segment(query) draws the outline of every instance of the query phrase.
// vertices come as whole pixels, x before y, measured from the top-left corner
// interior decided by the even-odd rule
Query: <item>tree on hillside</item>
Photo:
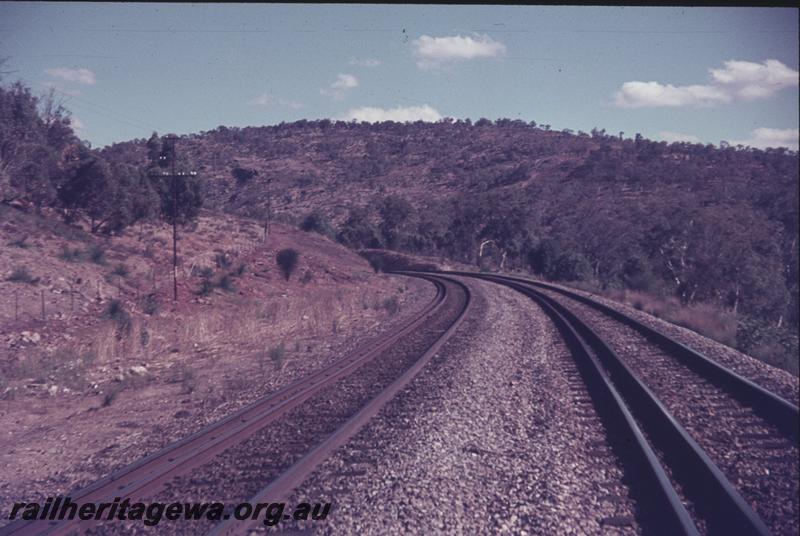
[[[85,146],[78,144],[71,148],[64,171],[65,180],[58,190],[58,197],[61,205],[65,210],[65,216],[68,221],[73,221],[83,212],[89,220],[91,233],[96,232],[105,225],[112,215],[117,199],[117,184],[111,176],[108,164],[102,159],[95,155]]]
[[[304,231],[309,232],[314,232],[332,239],[335,238],[336,233],[331,224],[320,211],[314,210],[307,215],[300,224],[300,228]]]
[[[287,281],[289,280],[291,275],[296,268],[298,261],[299,255],[297,251],[291,248],[287,248],[279,251],[276,256],[276,262]]]
[[[250,180],[258,175],[258,171],[253,169],[244,168],[237,166],[231,172],[232,176],[234,177],[238,184],[243,185],[249,182]]]
[[[369,216],[365,208],[360,207],[352,207],[349,211],[348,217],[340,228],[337,234],[337,240],[348,247],[355,248],[377,248],[381,247],[378,228],[369,220]]]
[[[388,248],[395,248],[399,243],[401,232],[403,226],[414,211],[413,206],[404,198],[392,195],[384,198],[379,207],[379,212],[382,219],[380,230],[385,243]]]

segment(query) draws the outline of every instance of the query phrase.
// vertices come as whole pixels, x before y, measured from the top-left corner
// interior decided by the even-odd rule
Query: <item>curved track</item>
[[[116,497],[143,499],[159,492],[172,479],[187,474],[224,452],[262,431],[266,426],[302,406],[305,402],[349,377],[356,376],[355,371],[389,351],[401,341],[421,330],[428,329],[435,319],[449,323],[449,327],[433,334],[434,342],[414,354],[412,366],[354,416],[349,415],[333,434],[304,458],[300,467],[292,467],[287,476],[279,479],[283,489],[310,468],[357,429],[420,370],[435,351],[451,335],[465,315],[470,303],[469,292],[463,284],[446,277],[427,274],[409,274],[429,281],[436,287],[436,296],[421,312],[399,329],[372,342],[361,350],[285,387],[169,446],[125,467],[86,487],[67,494],[73,502],[110,502]],[[63,521],[17,521],[0,528],[0,535],[63,534],[90,530],[93,522]],[[245,523],[237,523],[233,526],[238,531]]]
[[[797,490],[797,408],[782,399],[662,334],[604,305],[559,287],[522,279],[461,272],[457,274],[477,277],[512,287],[538,301],[558,324],[568,323],[572,328],[560,327],[569,345],[589,347],[655,450],[670,479],[675,496],[687,506],[696,522],[696,528],[683,527],[683,532],[754,534],[788,534],[796,530]],[[622,329],[630,329],[643,334],[636,350],[620,341]],[[758,467],[767,473],[751,474],[740,468]],[[607,315],[605,325],[597,319],[599,310]],[[745,456],[753,458],[749,463],[740,463]],[[567,300],[552,291],[571,296]],[[686,392],[696,395],[687,401]],[[652,352],[661,352],[657,360]],[[637,354],[645,354],[634,363]]]

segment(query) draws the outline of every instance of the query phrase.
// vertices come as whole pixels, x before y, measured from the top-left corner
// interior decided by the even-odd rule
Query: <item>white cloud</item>
[[[710,84],[700,85],[676,86],[652,81],[648,82],[634,81],[624,83],[615,94],[615,106],[626,108],[678,106],[707,106],[739,100],[752,100],[770,97],[782,89],[798,85],[798,71],[793,70],[777,60],[769,59],[762,63],[732,60],[724,62],[724,67],[719,69],[709,69],[711,80]]]
[[[701,143],[701,140],[696,136],[688,134],[674,132],[668,131],[660,131],[659,135],[661,139],[670,143],[677,142]]]
[[[697,85],[683,86],[663,85],[655,81],[647,82],[632,81],[624,83],[615,96],[615,104],[620,107],[630,108],[666,106],[706,106],[721,102],[730,102],[730,96],[717,88],[710,86]]]
[[[362,59],[354,58],[349,61],[349,64],[353,66],[372,67],[376,67],[382,65],[382,63],[379,59],[369,58]]]
[[[442,118],[441,114],[429,105],[422,106],[400,107],[390,109],[386,109],[375,107],[363,107],[350,110],[342,119],[349,121],[350,120],[372,122],[390,121],[401,122],[411,122],[419,120],[427,122],[435,122]]]
[[[320,89],[320,93],[324,95],[331,95],[335,100],[339,100],[343,99],[347,92],[359,85],[359,81],[355,76],[348,74],[339,74],[334,82],[327,88]]]
[[[769,97],[783,89],[798,85],[798,71],[793,70],[779,61],[772,59],[768,59],[762,64],[743,61],[726,61],[724,69],[710,69],[713,83],[723,88],[734,97],[744,100],[749,100]]]
[[[58,68],[46,69],[45,73],[53,77],[61,79],[65,81],[90,85],[94,85],[96,82],[96,77],[94,72],[85,68],[72,69],[60,67]]]
[[[798,129],[784,129],[766,128],[762,127],[756,129],[751,132],[751,138],[747,140],[730,141],[730,144],[734,146],[739,145],[749,146],[760,149],[784,147],[796,151],[798,150],[799,141],[800,135]]]
[[[297,110],[304,107],[301,102],[293,100],[287,100],[276,96],[270,93],[262,93],[262,94],[250,100],[249,104],[265,107],[274,106],[282,108],[289,108],[295,110]]]
[[[464,37],[460,35],[443,37],[432,37],[424,35],[411,42],[417,61],[417,66],[423,69],[435,68],[455,62],[481,58],[497,58],[506,53],[506,47],[503,43],[494,40],[487,35],[476,35],[477,39],[468,36]]]

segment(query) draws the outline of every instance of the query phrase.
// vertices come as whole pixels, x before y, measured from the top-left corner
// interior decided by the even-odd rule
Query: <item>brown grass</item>
[[[602,290],[587,282],[568,283],[571,287],[600,295],[611,300],[626,304],[663,320],[686,328],[731,347],[736,347],[737,321],[736,314],[715,303],[709,302],[694,304],[685,306],[675,297],[659,297],[645,292],[616,289],[610,289]]]

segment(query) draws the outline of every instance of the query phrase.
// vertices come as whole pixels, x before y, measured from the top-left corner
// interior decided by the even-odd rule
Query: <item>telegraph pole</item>
[[[168,164],[170,168],[170,173],[162,172],[156,173],[151,175],[166,177],[168,175],[171,179],[171,187],[173,195],[172,210],[173,244],[173,301],[177,302],[178,297],[177,288],[177,230],[178,208],[178,199],[177,178],[180,176],[197,176],[197,171],[180,172],[176,172],[176,143],[179,138],[175,134],[170,134],[163,137],[163,141],[162,150],[159,156],[159,167],[166,168]]]
[[[271,223],[272,201],[272,189],[271,191],[272,183],[272,177],[267,179],[267,215],[265,229],[265,241],[267,236],[271,231]]]

